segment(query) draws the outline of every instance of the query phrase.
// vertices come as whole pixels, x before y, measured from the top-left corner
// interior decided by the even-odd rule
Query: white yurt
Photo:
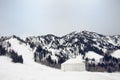
[[[65,62],[62,64],[61,65],[61,70],[64,71],[85,71],[85,64],[84,59],[83,61],[81,57],[77,57],[77,58],[70,59]]]

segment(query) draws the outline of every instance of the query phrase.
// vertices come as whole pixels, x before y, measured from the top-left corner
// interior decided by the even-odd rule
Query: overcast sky
[[[113,34],[111,35],[117,34],[115,35],[120,34],[120,0],[0,0],[0,36],[3,35],[3,36],[7,35],[12,35],[14,34],[20,36],[20,37],[31,36],[36,35],[34,36],[49,34],[53,34],[59,36],[60,36],[64,35],[73,31],[79,31],[86,30],[104,34]]]

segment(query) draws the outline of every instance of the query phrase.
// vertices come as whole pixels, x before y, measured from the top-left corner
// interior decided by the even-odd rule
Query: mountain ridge
[[[37,47],[39,49],[38,47],[41,47],[43,51],[39,51],[36,53],[38,57],[40,53],[41,54],[46,54],[43,56],[47,59],[46,60],[49,58],[46,56],[55,56],[53,57],[57,60],[56,61],[51,57],[49,57],[51,59],[46,62],[48,62],[52,60],[54,61],[50,62],[51,64],[55,63],[60,64],[67,60],[67,59],[74,58],[74,56],[78,55],[82,54],[81,55],[85,56],[85,54],[89,51],[97,52],[95,53],[102,55],[103,57],[105,53],[109,53],[109,54],[113,52],[118,49],[120,49],[120,36],[115,35],[111,36],[99,34],[95,32],[83,31],[79,32],[73,31],[75,32],[72,32],[61,37],[58,37],[54,35],[48,35],[36,37],[28,37],[26,41],[31,45],[32,45],[32,49],[33,48]],[[39,60],[39,57],[37,58],[39,62],[40,61],[42,60],[45,61],[42,59]]]

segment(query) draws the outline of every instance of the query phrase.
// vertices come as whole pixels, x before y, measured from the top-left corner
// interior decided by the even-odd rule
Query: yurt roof
[[[84,60],[83,60],[81,56],[78,56],[78,57],[70,59],[64,62],[63,64],[68,64],[73,63],[71,64],[78,63],[83,63]]]

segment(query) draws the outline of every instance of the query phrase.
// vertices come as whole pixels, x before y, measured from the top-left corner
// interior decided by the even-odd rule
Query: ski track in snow
[[[38,64],[40,63],[35,63],[33,57],[33,52],[35,52],[31,50],[29,46],[25,46],[27,45],[23,43],[21,45],[20,42],[15,38],[10,38],[12,39],[8,40],[11,44],[11,48],[15,51],[20,55],[22,55],[24,61],[23,64],[28,65],[32,67],[34,67],[38,68],[43,66],[45,67],[40,69],[46,69],[44,70],[48,69],[46,70],[50,69],[52,69],[43,65]]]
[[[24,63],[23,64],[17,63],[12,63],[10,58],[4,56],[0,56],[0,80],[81,80],[79,79],[84,80],[119,80],[120,78],[120,73],[116,72],[116,73],[96,72],[89,72],[85,71],[79,72],[63,72],[60,70],[48,67],[44,65],[37,63],[34,62],[33,58],[33,54],[32,50],[30,50],[29,46],[27,46],[24,44],[22,44],[20,45],[18,40],[14,39],[10,39],[9,42],[10,42],[12,47],[11,48],[15,50],[15,51],[19,53],[18,54],[23,56],[24,60]]]

